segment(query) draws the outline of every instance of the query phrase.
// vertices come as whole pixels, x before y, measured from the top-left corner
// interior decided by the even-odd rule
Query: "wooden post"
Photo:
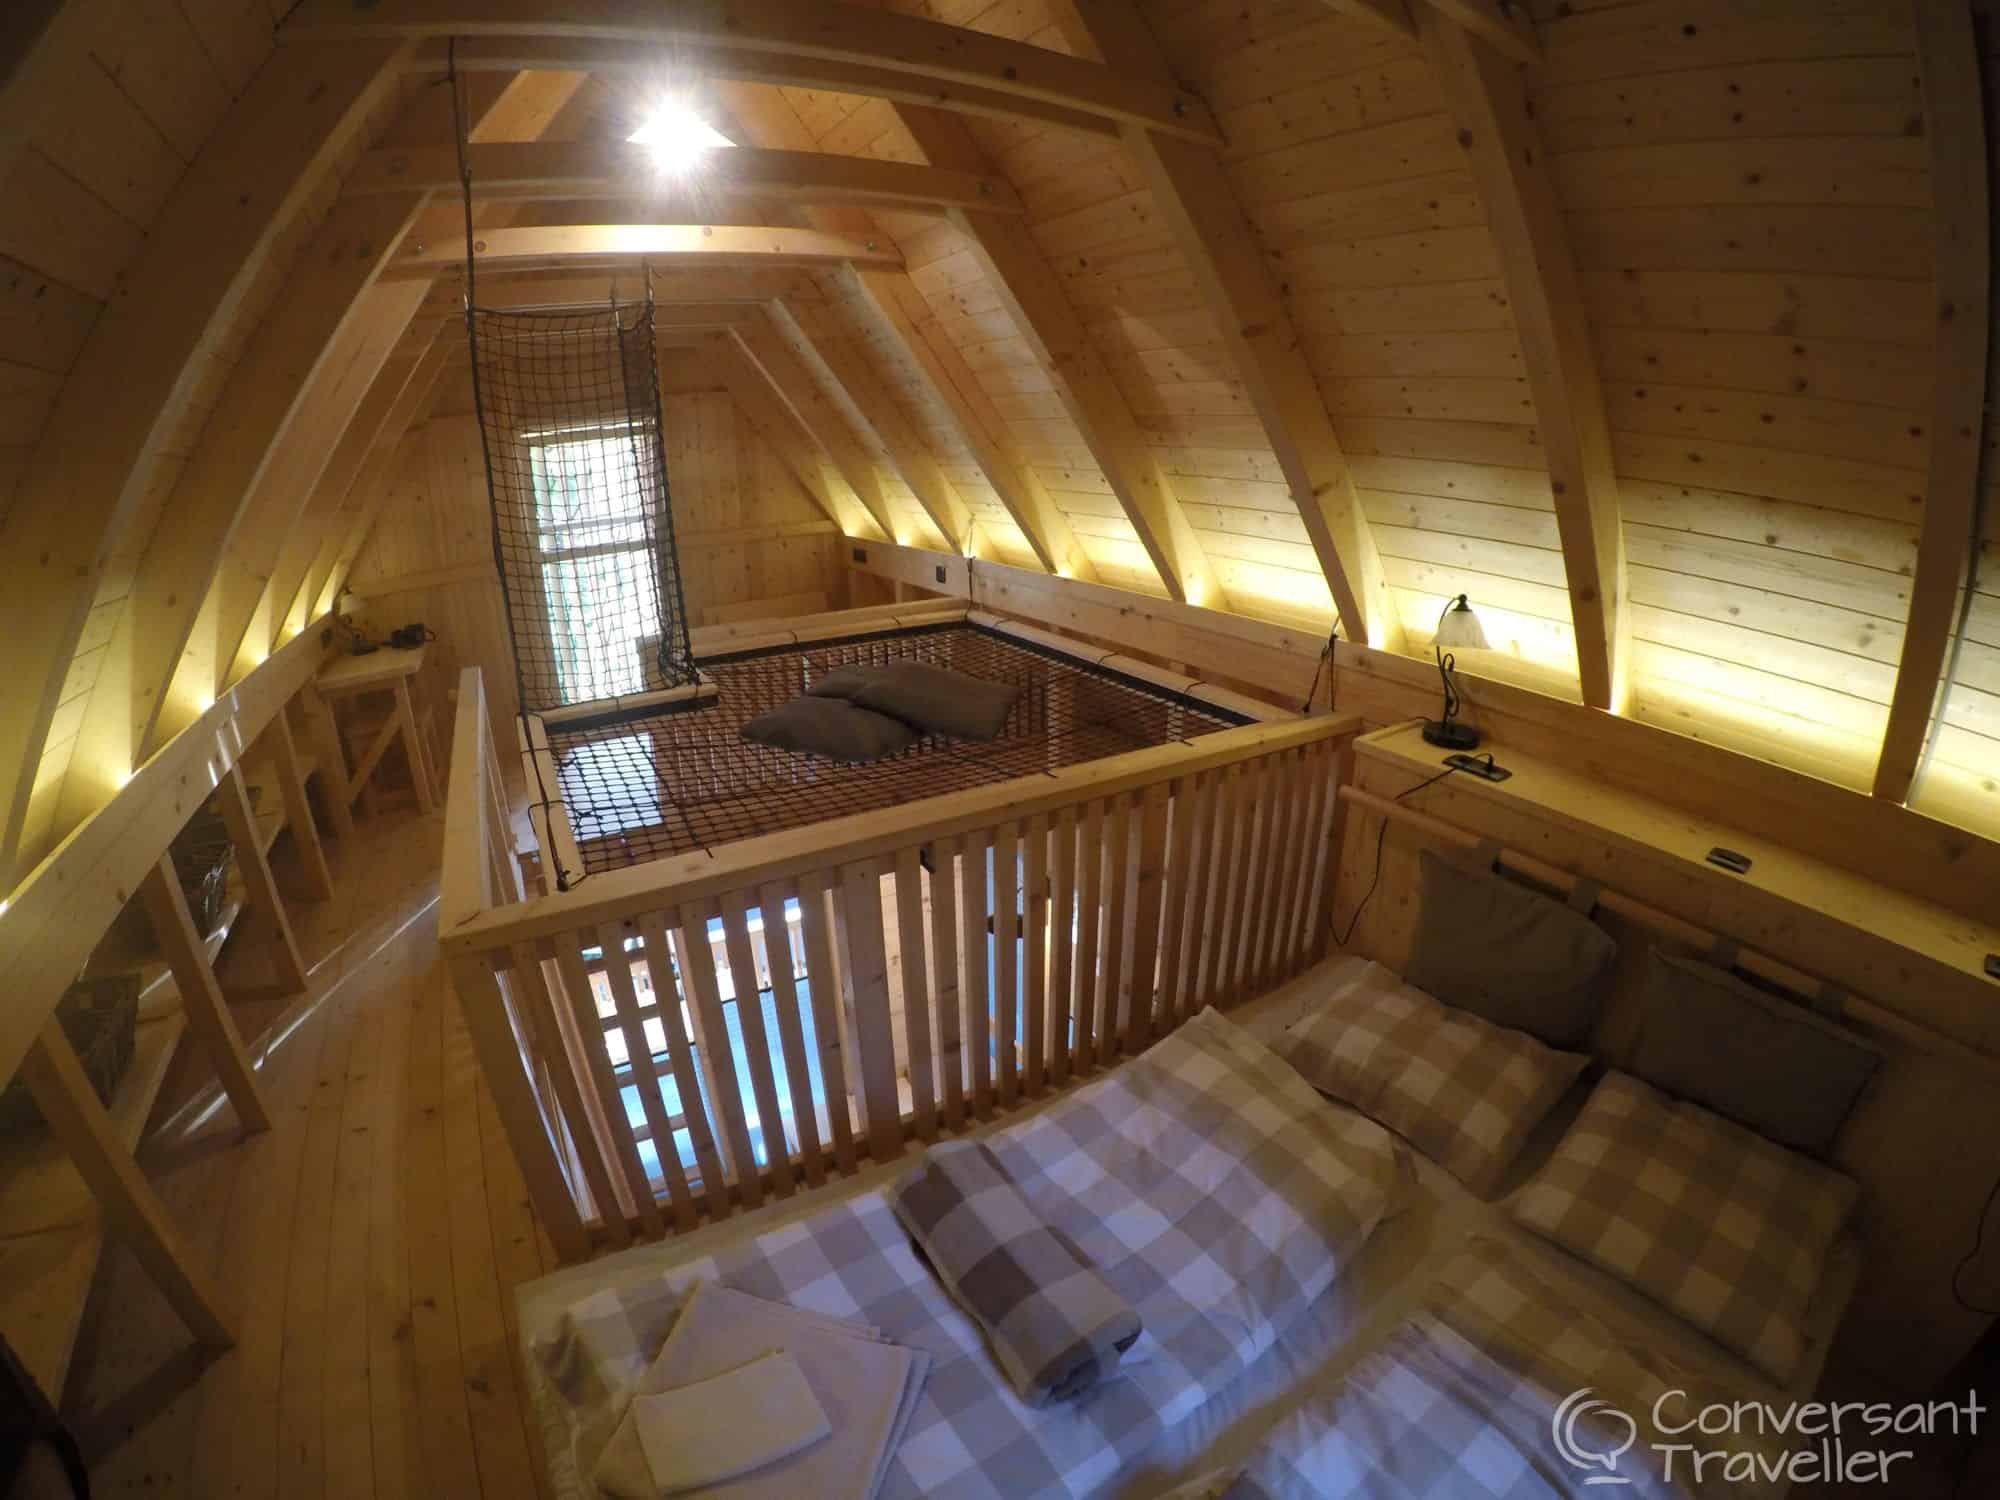
[[[281,708],[262,738],[263,747],[270,753],[277,773],[276,778],[286,809],[287,822],[303,867],[308,892],[316,900],[330,899],[333,893],[332,877],[308,795],[305,777],[285,708]]]
[[[432,813],[435,806],[431,771],[415,715],[408,677],[398,677],[395,682],[396,717],[400,725],[407,759],[420,810],[426,814]]]
[[[328,815],[337,837],[350,837],[354,831],[351,784],[345,752],[330,703],[309,681],[301,690],[301,700],[305,708],[309,732],[313,737]]]
[[[241,1123],[250,1130],[264,1130],[271,1127],[270,1113],[255,1079],[255,1068],[245,1049],[208,958],[202,934],[197,930],[169,854],[165,854],[144,879],[140,894],[156,937],[174,975],[187,1021],[206,1046]]]
[[[21,1073],[41,1114],[95,1196],[109,1228],[125,1239],[170,1303],[202,1345],[223,1349],[235,1342],[215,1288],[198,1265],[130,1154],[121,1147],[115,1127],[98,1099],[58,1021],[49,1020],[23,1060]]]
[[[216,790],[221,812],[237,856],[250,901],[273,924],[280,980],[294,990],[305,990],[310,980],[259,836],[254,813],[239,766],[232,766],[222,777]]]

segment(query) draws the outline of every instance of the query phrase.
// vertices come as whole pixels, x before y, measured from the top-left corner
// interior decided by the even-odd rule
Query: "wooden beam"
[[[842,202],[880,205],[904,211],[939,212],[951,206],[985,207],[998,212],[1022,212],[1020,196],[1004,178],[874,158],[746,147],[713,150],[689,173],[665,175],[650,147],[621,141],[537,142],[474,144],[466,150],[476,200],[630,197],[648,190],[689,189],[701,195],[736,194],[781,198],[795,202]],[[380,149],[366,155],[342,185],[345,196],[459,191],[458,153],[452,145]]]
[[[138,514],[157,459],[186,410],[202,360],[219,353],[274,244],[395,81],[396,47],[378,42],[292,49],[269,61],[218,126],[149,231],[144,251],[92,331],[59,396],[0,528],[0,550],[26,564],[9,593],[9,655],[22,666],[0,685],[0,886],[32,853],[19,848],[43,747],[102,568]]]
[[[1094,63],[1001,36],[832,0],[697,0],[664,8],[652,0],[595,0],[587,6],[556,0],[389,0],[361,9],[348,0],[304,0],[280,29],[281,40],[397,36],[409,38],[512,38],[530,68],[552,65],[533,59],[525,38],[554,37],[671,48],[712,46],[723,37],[732,50],[859,65],[942,85],[960,85],[1052,104],[1076,112],[1134,122],[1220,144],[1221,136],[1205,104],[1189,91],[1151,79],[1133,79]]]
[[[1024,225],[995,215],[960,210],[952,220],[968,238],[985,274],[1019,329],[1052,377],[1059,396],[1093,455],[1170,597],[1221,607],[1227,602],[1176,496],[1108,366],[1067,297],[1060,278]],[[967,170],[984,158],[960,120],[936,110],[905,106],[897,114],[928,161]]]
[[[1543,62],[1543,51],[1525,0],[1415,0],[1420,6],[1427,5],[1470,35],[1478,38],[1512,61],[1533,67]]]
[[[171,854],[164,853],[141,885],[141,899],[154,935],[173,975],[189,1028],[200,1038],[241,1123],[249,1131],[269,1130],[271,1115],[257,1083],[255,1065],[249,1057],[208,958],[204,937],[193,920]]]
[[[1405,0],[1325,0],[1332,10],[1365,22],[1406,40],[1415,41],[1416,29]],[[1420,5],[1423,0],[1413,0]]]
[[[1056,506],[1013,437],[1012,430],[939,325],[925,298],[906,273],[855,268],[850,271],[868,305],[924,376],[932,393],[948,412],[983,473],[1041,564],[1051,573],[1088,580],[1096,578],[1094,566],[1078,544],[1066,518]]]
[[[802,344],[823,364],[948,545],[955,552],[968,553],[973,533],[972,516],[931,452],[927,441],[915,431],[863,356],[850,346],[845,331],[831,323],[831,310],[820,299],[800,299],[771,305],[773,324],[797,347]]]
[[[507,309],[604,305],[612,301],[631,302],[644,299],[649,276],[643,268],[616,270],[522,271],[481,275],[476,286],[481,307]],[[662,309],[686,303],[711,306],[731,304],[756,310],[771,299],[792,293],[806,272],[793,269],[709,269],[663,266],[650,271],[655,306]],[[464,295],[461,278],[442,277],[424,304],[424,315],[462,322]]]
[[[1424,48],[1457,122],[1492,234],[1520,341],[1550,477],[1563,553],[1584,702],[1595,708],[1621,711],[1625,696],[1627,619],[1624,544],[1611,444],[1589,321],[1563,215],[1529,104],[1520,69],[1436,11],[1425,7],[1418,19]]]
[[[897,528],[872,459],[849,428],[845,417],[822,391],[801,360],[767,318],[731,330],[744,353],[783,400],[801,425],[825,453],[885,537],[894,538]]]
[[[423,195],[402,193],[335,205],[287,280],[286,289],[236,364],[196,447],[173,489],[116,625],[79,731],[75,754],[85,764],[131,766],[148,743],[179,657],[193,629],[209,578],[317,379],[356,314],[358,300],[416,213]]]
[[[220,1296],[124,1145],[59,1024],[51,1018],[20,1069],[39,1111],[99,1204],[108,1227],[128,1245],[178,1315],[204,1347],[226,1348],[234,1341]]]
[[[1992,191],[1976,34],[1966,0],[1918,0],[1915,9],[1931,182],[1935,208],[1935,291],[1937,310],[1937,377],[1930,420],[1927,486],[1903,645],[1873,788],[1876,796],[1903,803],[1910,794],[1931,722],[1975,539],[1991,330],[1992,294],[1990,195]]]
[[[92,815],[12,891],[0,911],[0,991],[9,997],[0,1010],[0,1077],[10,1076],[111,923],[188,819],[212,794],[216,780],[312,675],[321,659],[317,643],[307,636],[294,640],[209,709],[191,728],[141,765],[115,799]]]
[[[702,347],[712,369],[719,375],[729,393],[808,496],[844,535],[887,538],[843,481],[828,475],[812,438],[768,380],[764,371],[746,354],[741,344],[724,331],[708,335]]]
[[[901,257],[883,242],[872,244],[811,230],[758,226],[681,224],[588,224],[509,228],[480,232],[474,240],[475,269],[551,268],[596,262],[673,263],[724,266],[816,265],[849,263],[901,267]],[[464,264],[463,243],[410,244],[384,273],[385,279],[431,278]]]

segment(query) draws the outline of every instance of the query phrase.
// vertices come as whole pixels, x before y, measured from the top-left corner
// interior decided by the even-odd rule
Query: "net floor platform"
[[[1243,718],[1130,677],[975,625],[951,624],[850,640],[786,646],[707,660],[701,666],[719,689],[715,702],[699,708],[547,727],[558,787],[587,873],[611,869],[1036,774],[1239,725]],[[744,743],[738,731],[749,720],[792,699],[834,667],[913,659],[1022,689],[999,738],[988,743],[928,736],[903,753],[861,765]]]

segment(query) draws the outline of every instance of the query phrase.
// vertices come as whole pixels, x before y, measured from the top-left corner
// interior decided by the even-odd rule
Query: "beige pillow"
[[[1585,1044],[1598,1014],[1597,982],[1616,955],[1615,941],[1583,914],[1487,871],[1476,871],[1427,849],[1421,852],[1421,899],[1417,934],[1405,972],[1409,981],[1445,1002],[1477,1014],[1500,1026],[1526,1031],[1555,1047],[1573,1048]]]
[[[1882,1059],[1880,1051],[1796,1004],[1765,994],[1721,968],[1653,950],[1649,956],[1647,989],[1641,1029],[1632,1054],[1630,1071],[1665,1091],[1711,1109],[1786,1147],[1823,1156]]]
[[[1805,1350],[1804,1323],[1832,1248],[1854,1205],[1859,1188],[1852,1180],[1692,1104],[1675,1103],[1631,1075],[1614,1072],[1603,1078],[1546,1166],[1516,1195],[1515,1219],[1603,1271],[1622,1279],[1782,1384],[1789,1383]]]
[[[1590,1059],[1553,1050],[1521,1032],[1504,1029],[1440,1003],[1372,962],[1340,986],[1316,1012],[1290,1027],[1276,1048],[1315,1088],[1350,1105],[1398,1133],[1476,1192],[1490,1192],[1531,1131],[1565,1092]]]

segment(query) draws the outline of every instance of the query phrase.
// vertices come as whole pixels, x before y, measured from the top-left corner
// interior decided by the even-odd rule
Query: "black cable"
[[[1964,1273],[1978,1261],[1983,1251],[1987,1225],[1996,1200],[2000,1200],[2000,1180],[1996,1180],[1983,1205],[1974,1244],[1953,1270],[1952,1289],[1954,1298],[1962,1308],[1977,1315],[1991,1317],[2000,1316],[2000,1308],[1981,1306],[1967,1297],[1962,1289]]]
[[[1322,675],[1327,665],[1333,659],[1338,633],[1338,620],[1330,630],[1326,645],[1321,652],[1310,687],[1299,711],[1302,715],[1310,712],[1313,700],[1316,695]]]
[[[1369,885],[1350,917],[1346,929],[1336,936],[1336,944],[1344,950],[1357,927],[1361,916],[1378,887],[1382,869],[1384,846],[1389,818],[1385,812],[1378,827],[1373,872]],[[1455,764],[1397,794],[1391,801],[1398,802],[1464,769],[1463,765]],[[1494,759],[1490,753],[1482,758],[1490,768]],[[1333,919],[1329,916],[1330,930]]]

